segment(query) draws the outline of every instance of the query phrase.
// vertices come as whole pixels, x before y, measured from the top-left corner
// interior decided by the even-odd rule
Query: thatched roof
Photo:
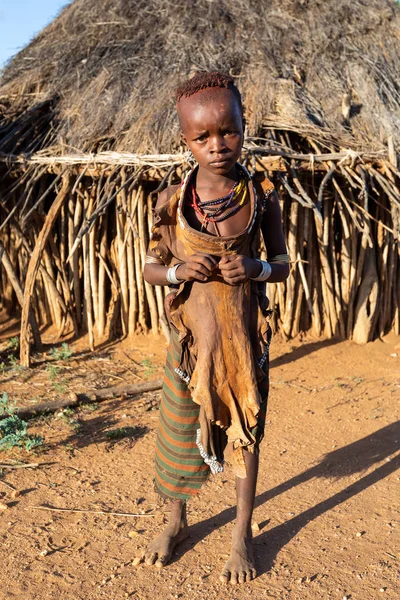
[[[172,93],[178,82],[197,69],[218,69],[228,71],[236,77],[244,98],[250,136],[264,135],[269,128],[300,132],[303,138],[311,137],[325,148],[336,149],[341,146],[361,150],[383,150],[390,135],[400,146],[400,9],[393,0],[193,0],[186,2],[171,0],[75,0],[5,67],[0,82],[0,151],[11,153],[37,150],[51,146],[55,153],[95,150],[112,150],[138,152],[170,152],[177,148],[179,140]]]

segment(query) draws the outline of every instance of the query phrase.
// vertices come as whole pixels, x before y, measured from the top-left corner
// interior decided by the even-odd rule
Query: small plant
[[[16,405],[16,401],[11,401],[8,396],[7,392],[3,392],[2,396],[0,399],[0,418],[4,415],[11,414],[14,412]]]
[[[80,409],[84,411],[93,412],[99,410],[100,406],[98,404],[94,403],[86,403],[80,405]]]
[[[126,437],[134,437],[139,432],[140,428],[134,426],[132,427],[127,426],[127,427],[118,428],[110,431],[106,432],[106,437],[111,440],[117,440],[122,439]]]
[[[71,349],[67,343],[63,342],[61,346],[61,348],[52,348],[50,352],[50,356],[55,360],[67,360],[71,357],[73,353]]]
[[[57,414],[57,418],[62,420],[66,422],[67,424],[73,431],[78,432],[81,428],[82,424],[80,423],[78,419],[75,418],[75,413],[72,409],[68,408],[65,408]]]
[[[7,365],[2,361],[1,363],[0,361],[0,374],[3,375],[6,373],[7,369]]]
[[[5,391],[0,399],[0,418],[4,415],[10,415],[0,420],[0,450],[8,450],[17,447],[23,447],[28,451],[43,444],[43,438],[40,436],[29,435],[27,430],[28,426],[27,422],[21,419],[17,415],[13,414],[15,409],[15,402],[10,401],[6,392]]]
[[[17,368],[19,366],[18,363],[16,356],[12,353],[11,353],[8,358],[11,366],[13,368]]]
[[[48,365],[46,368],[46,370],[48,373],[50,381],[54,382],[56,379],[58,374],[59,368],[56,366],[52,365]]]
[[[16,336],[8,340],[8,348],[12,350],[13,351],[17,351],[19,347],[19,338]]]
[[[141,364],[145,368],[144,375],[148,377],[155,373],[155,368],[153,364],[152,363],[151,359],[147,358],[142,361]]]
[[[52,365],[48,365],[46,368],[49,378],[52,383],[54,389],[59,392],[63,393],[67,391],[66,382],[65,378],[58,379],[59,371],[59,367]]]

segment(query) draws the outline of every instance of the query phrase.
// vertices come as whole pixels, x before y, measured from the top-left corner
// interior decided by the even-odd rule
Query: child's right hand
[[[218,263],[216,258],[211,255],[202,253],[197,253],[190,256],[187,262],[180,265],[176,272],[176,277],[183,281],[198,281],[205,282],[210,278]]]

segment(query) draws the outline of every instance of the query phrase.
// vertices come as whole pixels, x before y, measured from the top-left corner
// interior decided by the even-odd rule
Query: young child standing
[[[168,526],[134,561],[162,567],[167,564],[176,545],[187,536],[186,500],[198,492],[210,472],[222,472],[224,457],[229,458],[236,476],[237,514],[230,555],[221,575],[222,582],[242,583],[256,577],[252,548],[251,522],[257,481],[259,445],[263,435],[268,389],[268,355],[270,331],[265,319],[268,302],[264,294],[265,282],[283,282],[289,272],[287,251],[282,231],[279,201],[270,181],[253,182],[248,173],[238,162],[244,139],[244,121],[241,97],[231,77],[215,72],[201,72],[177,89],[176,104],[183,139],[197,164],[181,185],[169,187],[160,194],[155,211],[156,215],[143,277],[151,284],[174,286],[166,301],[171,330],[171,343],[168,351],[156,447],[156,488],[170,502],[171,512]],[[267,250],[268,262],[258,260],[261,231]]]

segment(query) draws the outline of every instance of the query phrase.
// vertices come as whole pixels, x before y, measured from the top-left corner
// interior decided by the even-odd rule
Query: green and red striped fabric
[[[157,491],[165,498],[185,500],[199,492],[209,473],[209,467],[205,464],[196,444],[196,434],[199,427],[199,416],[200,406],[194,403],[186,384],[175,372],[175,368],[179,366],[179,351],[180,347],[175,335],[171,335],[171,345],[168,350],[165,370],[159,421],[156,444],[155,473],[155,483]]]

